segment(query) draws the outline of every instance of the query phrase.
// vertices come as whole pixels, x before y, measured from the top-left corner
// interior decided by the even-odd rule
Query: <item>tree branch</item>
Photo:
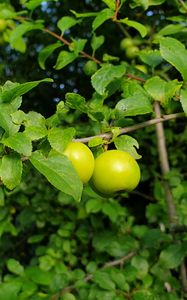
[[[177,114],[164,115],[157,118],[153,119],[137,124],[127,127],[123,128],[120,128],[120,134],[123,134],[131,132],[148,126],[154,125],[158,123],[164,122],[170,120],[182,117],[186,117],[184,113],[175,113]],[[85,143],[87,143],[92,139],[96,137],[100,137],[106,140],[110,140],[112,137],[112,133],[104,133],[98,135],[81,138],[74,139],[74,141]]]
[[[71,44],[72,43],[63,37],[64,36],[59,35],[56,33],[52,31],[47,28],[43,29],[43,31],[47,33],[64,43],[65,45],[70,46]],[[80,51],[80,54],[84,57],[95,62],[100,65],[101,64],[103,63],[98,59],[96,57],[92,56],[87,53],[83,51]],[[132,74],[127,73],[129,74],[125,74],[126,77],[137,80],[143,82],[145,82],[145,79],[142,78]]]
[[[159,157],[160,161],[160,165],[163,177],[168,173],[170,169],[167,150],[165,137],[163,123],[158,123],[157,125],[156,123],[156,128],[157,140]],[[164,180],[165,198],[167,206],[169,220],[170,226],[173,226],[178,225],[178,221],[174,200],[173,195],[168,181]],[[184,293],[186,290],[187,292],[187,273],[184,261],[181,265],[180,269],[181,279]],[[160,104],[159,102],[155,102],[155,109],[156,117],[159,118],[161,117],[161,111]]]
[[[122,265],[126,262],[129,261],[132,257],[136,255],[136,251],[132,251],[125,256],[117,260],[112,261],[105,263],[101,269],[104,269],[120,265]],[[66,293],[69,292],[70,292],[76,289],[76,287],[77,286],[71,285],[64,288],[57,293],[52,296],[51,300],[57,300]],[[92,274],[88,274],[84,279],[85,282],[90,282],[88,281],[92,280],[93,276]]]
[[[126,262],[130,260],[130,259],[137,254],[135,253],[137,252],[133,251],[131,252],[125,256],[117,260],[108,262],[104,264],[106,265],[103,266],[103,269],[116,266],[118,265],[122,265]]]
[[[66,39],[62,36],[57,34],[58,33],[53,32],[47,28],[46,28],[44,29],[43,30],[43,31],[49,34],[62,42],[66,45],[68,46],[72,43]],[[101,64],[102,62],[98,60],[98,59],[93,56],[89,55],[89,54],[83,51],[80,51],[80,53],[82,56],[94,61],[98,64]]]
[[[181,265],[180,270],[181,278],[183,289],[184,292],[187,293],[187,273],[185,263],[184,261]]]
[[[164,176],[170,171],[168,156],[165,138],[164,128],[162,123],[157,123],[156,126],[157,141],[159,157],[160,161],[160,165],[163,177]],[[177,223],[177,219],[176,210],[172,193],[171,194],[171,189],[169,185],[168,181],[164,181],[164,186],[166,197],[166,204],[167,202],[169,220],[170,224],[175,224]],[[161,117],[161,113],[160,104],[159,102],[155,102],[155,109],[156,117],[159,118]]]
[[[145,82],[146,80],[144,78],[136,76],[136,75],[128,73],[129,74],[125,74],[125,76],[131,79],[134,79],[138,81]]]

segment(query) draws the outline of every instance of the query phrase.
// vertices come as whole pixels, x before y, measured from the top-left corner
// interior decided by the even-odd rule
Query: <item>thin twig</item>
[[[118,265],[122,265],[126,262],[130,260],[130,259],[137,254],[135,253],[137,252],[133,251],[131,252],[125,256],[117,260],[108,262],[104,264],[106,265],[103,266],[104,270],[106,268],[113,267]]]
[[[130,193],[141,197],[147,200],[152,202],[155,201],[155,198],[151,196],[141,192],[137,190],[135,190]]]
[[[43,30],[43,31],[49,34],[62,42],[66,45],[69,46],[71,45],[71,42],[64,38],[63,36],[59,35],[56,33],[52,31],[47,28],[46,28],[44,29]],[[102,62],[98,60],[98,59],[93,56],[92,56],[87,53],[83,51],[80,51],[80,54],[85,57],[96,62],[97,64],[101,64]]]
[[[116,0],[116,8],[115,13],[113,19],[115,22],[118,18],[118,15],[120,7],[120,0]]]
[[[183,287],[183,290],[186,294],[187,292],[187,274],[185,262],[184,261],[181,265],[180,269],[181,279]]]
[[[112,261],[105,263],[101,269],[111,268],[112,267],[120,265],[120,266],[127,262],[128,261],[134,256],[136,255],[136,251],[132,251],[125,256],[117,260]],[[57,293],[52,296],[51,299],[52,300],[57,300],[66,293],[71,291],[76,290],[76,286],[75,285],[71,285],[64,288]],[[85,282],[88,282],[93,279],[93,275],[92,274],[88,274],[84,279]]]
[[[120,22],[119,21],[115,23],[117,24],[117,25],[122,32],[126,37],[131,38],[130,34],[128,32]]]
[[[145,82],[146,80],[144,78],[136,76],[136,75],[128,73],[129,74],[125,74],[125,76],[131,79],[134,79],[138,81]]]
[[[123,134],[131,132],[148,126],[154,125],[158,123],[163,122],[185,116],[184,113],[178,113],[174,114],[164,115],[161,117],[153,119],[140,123],[127,127],[119,129],[120,134]],[[81,138],[74,139],[74,141],[85,143],[87,143],[92,139],[96,137],[99,137],[106,140],[110,140],[111,136],[112,138],[112,133],[105,133],[97,135]]]

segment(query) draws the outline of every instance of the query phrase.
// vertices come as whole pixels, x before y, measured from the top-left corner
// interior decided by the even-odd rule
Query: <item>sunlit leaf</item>
[[[62,46],[62,43],[60,42],[56,42],[58,43],[48,45],[39,52],[38,61],[39,64],[42,69],[45,69],[45,63],[48,57],[57,49]]]
[[[128,18],[124,18],[126,19],[121,19],[120,22],[125,24],[136,29],[141,35],[143,37],[145,37],[147,33],[147,31],[146,27],[142,24],[136,21],[129,20]]]
[[[18,154],[14,153],[7,155],[3,155],[0,167],[0,177],[2,181],[7,188],[11,190],[13,189],[20,184],[21,180],[22,172],[22,163],[21,158]]]
[[[161,56],[173,66],[180,72],[185,82],[186,80],[187,82],[187,70],[186,66],[187,56],[187,51],[182,43],[175,39],[170,37],[166,37],[165,39],[164,37],[160,39],[160,48]]]
[[[105,64],[107,65],[103,65],[91,78],[91,81],[92,85],[99,94],[103,95],[106,93],[107,87],[115,78],[119,78],[123,76],[124,75],[126,71],[126,67],[124,65],[120,65],[116,66],[109,64]]]
[[[107,22],[107,20],[112,18],[114,14],[114,11],[108,8],[105,8],[107,9],[103,9],[102,12],[101,10],[94,20],[92,24],[92,28],[94,32],[98,27],[100,27],[106,20]]]
[[[31,162],[36,169],[46,177],[48,181],[58,189],[63,192],[69,195],[73,196],[73,197],[76,201],[80,201],[82,192],[82,184],[79,177],[70,161],[68,159],[65,155],[55,154],[48,157],[43,156],[42,152],[36,151],[32,154],[32,155],[30,159]]]

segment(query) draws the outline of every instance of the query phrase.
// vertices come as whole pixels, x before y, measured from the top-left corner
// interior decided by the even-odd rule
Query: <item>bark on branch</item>
[[[154,119],[153,119],[140,123],[128,127],[122,128],[120,130],[120,134],[123,134],[131,132],[142,128],[160,123],[170,120],[186,116],[183,114],[185,113],[175,113],[177,114],[172,114],[160,116]],[[96,137],[100,137],[106,140],[110,140],[112,137],[112,133],[104,133],[98,135],[81,138],[74,139],[74,141],[85,143],[87,143],[92,139]]]
[[[164,131],[164,128],[163,123],[157,123],[156,126],[157,141],[159,157],[160,161],[160,166],[163,177],[170,171],[167,149]],[[173,195],[168,181],[164,179],[163,184],[164,184],[165,194],[165,199],[166,201],[169,220],[170,226],[175,226],[178,224],[178,220],[174,201]],[[186,292],[187,290],[187,273],[185,263],[184,261],[181,265],[180,270],[181,279],[183,288],[183,291]],[[161,117],[161,111],[160,104],[159,102],[155,102],[155,109],[156,117],[159,118]]]
[[[133,252],[129,252],[128,254],[117,260],[112,261],[105,263],[101,269],[104,269],[120,265],[123,265],[125,262],[129,261],[132,257],[136,255],[136,251],[131,251]],[[66,293],[74,290],[77,288],[73,285],[72,285],[64,288],[60,291],[52,296],[51,300],[57,300]],[[84,279],[85,282],[90,282],[88,281],[92,280],[93,276],[92,274],[88,274]]]

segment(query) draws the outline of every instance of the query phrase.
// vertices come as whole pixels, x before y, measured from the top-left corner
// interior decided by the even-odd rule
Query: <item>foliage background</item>
[[[52,186],[33,166],[33,160],[23,162],[22,180],[13,189],[8,185],[2,167],[0,171],[2,182],[0,193],[0,252],[1,256],[0,267],[0,299],[6,300],[29,299],[35,300],[42,299],[64,300],[87,299],[119,300],[123,299],[144,300],[171,300],[186,299],[187,285],[185,262],[187,247],[186,229],[187,223],[187,173],[186,169],[187,135],[186,118],[183,116],[164,123],[170,170],[163,178],[159,161],[158,139],[154,126],[148,126],[128,134],[137,141],[127,139],[130,145],[119,144],[137,155],[137,145],[139,144],[138,154],[143,157],[139,160],[142,176],[140,185],[131,194],[121,193],[106,199],[95,193],[89,185],[84,187],[80,203],[75,201],[72,197]],[[171,37],[186,45],[186,24],[187,3],[182,1],[140,1],[121,1],[122,7],[116,16],[120,19],[128,18],[144,25],[147,29],[147,34],[142,36],[142,28],[137,23],[135,27],[109,19],[96,29],[96,35],[105,37],[104,42],[95,53],[96,58],[102,62],[105,53],[105,63],[114,66],[125,66],[127,76],[120,76],[115,82],[115,74],[110,87],[104,86],[109,91],[109,95],[98,95],[99,80],[94,86],[92,78],[84,73],[84,66],[87,60],[83,55],[61,69],[55,69],[56,60],[62,49],[56,49],[47,60],[45,70],[41,69],[38,63],[38,56],[43,48],[56,42],[54,37],[42,30],[28,30],[21,41],[17,38],[13,48],[12,43],[13,33],[19,25],[26,21],[43,19],[46,27],[60,36],[61,32],[56,22],[65,16],[73,16],[70,10],[78,12],[97,12],[100,17],[102,10],[115,5],[114,16],[117,10],[115,1],[0,1],[0,18],[9,20],[7,26],[0,34],[0,74],[2,87],[7,80],[22,83],[50,77],[54,81],[40,84],[23,96],[23,101],[18,114],[13,114],[15,121],[22,117],[20,111],[26,113],[34,111],[43,115],[46,123],[49,128],[75,128],[77,139],[107,131],[118,135],[118,127],[126,127],[155,118],[153,106],[155,100],[159,100],[163,115],[186,111],[186,67],[183,63],[178,67],[180,58],[185,61],[187,54],[179,47],[166,59],[164,50],[160,55],[161,38]],[[81,23],[66,30],[63,37],[68,40],[88,39],[83,51],[92,55],[93,18],[84,18]],[[120,100],[135,95],[136,100],[136,113],[124,115],[121,110],[116,114],[115,107]],[[166,201],[166,193],[164,182],[168,184],[176,207],[177,221],[173,223]],[[126,50],[121,47],[121,41],[126,37],[131,37],[138,48],[138,53],[133,57],[128,57]],[[48,151],[48,142],[38,139],[32,139],[34,150],[41,149],[44,153]],[[6,145],[16,153],[15,144],[7,144],[1,133],[1,157],[8,155]],[[35,115],[28,115],[27,123],[20,119],[21,132],[29,128],[29,122],[36,122]],[[4,10],[23,13],[12,16],[3,15]],[[147,74],[137,70],[136,65],[146,65]],[[147,91],[152,95],[146,96],[149,101],[144,107],[142,97]],[[90,105],[86,114],[79,109],[85,103]],[[93,148],[94,153],[101,151],[101,144]],[[113,148],[117,142],[113,139],[108,148]],[[77,98],[78,93],[87,101]],[[65,136],[69,142],[71,132]],[[65,110],[61,101],[66,101]],[[149,81],[156,76],[155,83]],[[72,49],[62,48],[70,53]],[[166,48],[172,47],[173,40]],[[80,100],[78,109],[75,103]],[[146,81],[151,85],[146,87]],[[99,68],[105,66],[100,63]]]

